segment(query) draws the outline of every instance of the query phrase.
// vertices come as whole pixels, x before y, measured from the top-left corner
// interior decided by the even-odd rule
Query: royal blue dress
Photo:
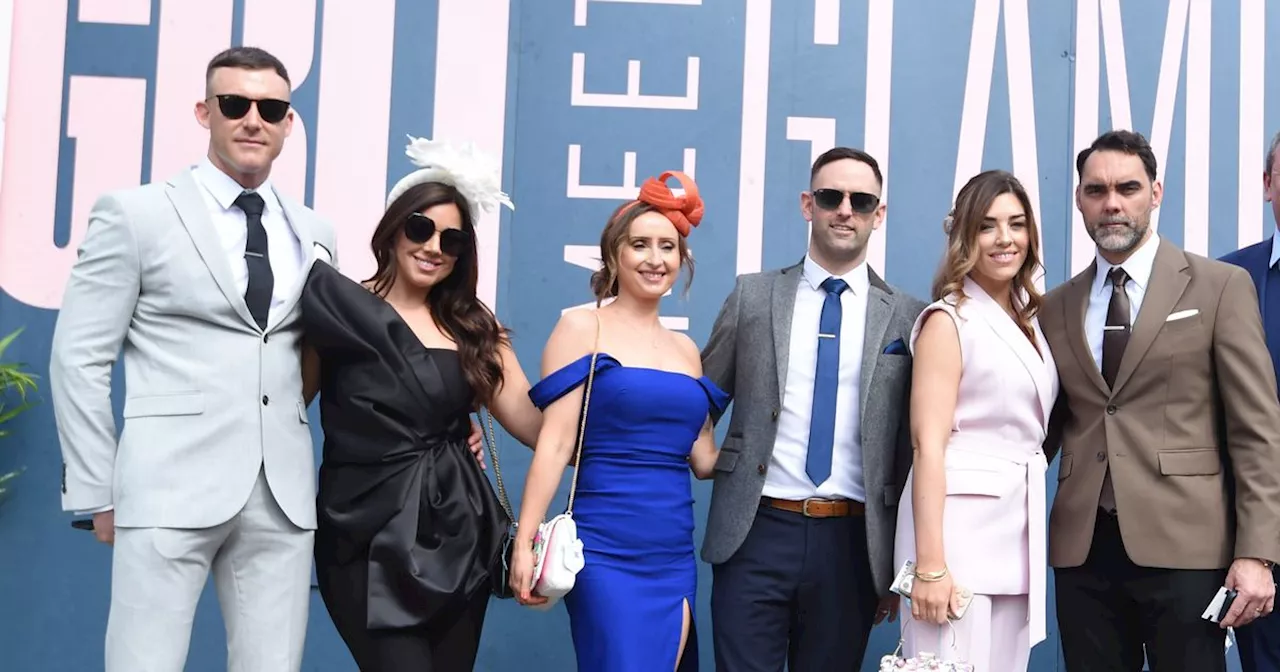
[[[674,669],[680,641],[684,602],[694,615],[697,583],[690,467],[687,459],[712,407],[722,412],[730,398],[706,377],[696,378],[683,373],[625,366],[609,355],[598,354],[574,504],[574,518],[584,549],[585,565],[576,578],[575,587],[564,599],[570,618],[578,669],[582,672],[648,672]],[[547,376],[530,390],[530,398],[541,410],[586,382],[591,358],[588,354]],[[691,628],[680,670],[698,670],[696,632]]]

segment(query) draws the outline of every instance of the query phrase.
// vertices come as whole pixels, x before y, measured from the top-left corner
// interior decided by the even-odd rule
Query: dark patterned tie
[[[824,281],[821,285],[826,294],[820,317],[819,334],[811,416],[811,422],[806,461],[806,472],[815,486],[821,486],[831,473],[840,353],[840,335],[842,316],[841,294],[849,287],[844,280],[832,277]]]
[[[1130,302],[1125,287],[1128,277],[1125,271],[1119,267],[1115,267],[1108,273],[1108,279],[1112,286],[1112,294],[1108,308],[1103,337],[1102,354],[1102,374],[1109,387],[1114,388],[1121,361],[1131,333],[1130,318]],[[1114,493],[1109,466],[1105,474],[1098,505],[1110,512],[1114,512],[1116,508]]]
[[[268,253],[268,238],[261,220],[264,204],[263,198],[256,193],[245,191],[233,203],[246,214],[247,235],[245,253],[248,280],[245,295],[245,300],[250,312],[260,329],[266,328],[273,291],[273,276]]]

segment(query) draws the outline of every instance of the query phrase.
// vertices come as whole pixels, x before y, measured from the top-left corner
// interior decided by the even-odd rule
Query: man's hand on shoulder
[[[1246,626],[1257,618],[1269,615],[1273,611],[1276,588],[1272,573],[1270,562],[1254,558],[1237,558],[1230,567],[1225,583],[1226,588],[1237,590],[1237,595],[1227,615],[1219,624],[1221,628]]]

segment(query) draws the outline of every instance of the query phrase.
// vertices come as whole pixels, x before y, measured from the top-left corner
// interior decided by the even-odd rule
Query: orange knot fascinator
[[[650,205],[670,220],[682,237],[688,237],[692,229],[700,223],[704,212],[704,205],[695,182],[687,175],[679,171],[666,171],[657,178],[649,177],[641,187],[636,202]],[[665,182],[671,177],[675,177],[685,192],[683,196],[676,196]]]

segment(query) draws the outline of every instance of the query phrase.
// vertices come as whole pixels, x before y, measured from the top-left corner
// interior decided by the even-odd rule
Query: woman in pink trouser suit
[[[966,661],[984,672],[1025,670],[1031,647],[1045,638],[1046,588],[1045,529],[1045,458],[1041,448],[1058,388],[1056,368],[1035,316],[1041,299],[1033,283],[1040,266],[1039,237],[1026,191],[1011,174],[991,170],[975,177],[962,189],[945,227],[949,243],[933,293],[934,302],[919,316],[911,340],[914,357],[911,420],[915,458],[897,522],[895,563],[916,562],[916,572],[909,618],[903,618],[904,654],[934,653],[944,659]],[[957,588],[966,588],[974,595],[963,617],[946,624],[957,606]]]

